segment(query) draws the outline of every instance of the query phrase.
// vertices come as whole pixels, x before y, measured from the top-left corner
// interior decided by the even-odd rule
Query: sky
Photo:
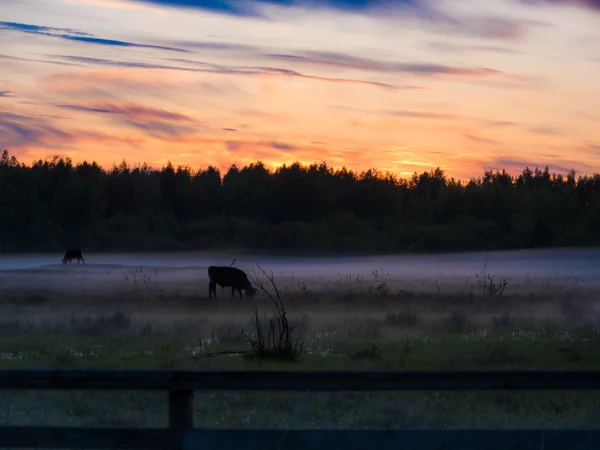
[[[336,168],[388,170],[402,177],[440,167],[449,175],[463,179],[482,175],[484,170],[505,169],[516,174],[526,167],[549,166],[552,172],[600,173],[600,0],[65,0],[0,0],[0,145],[24,163],[59,155],[77,162],[94,160],[107,169],[125,159],[131,165],[145,162],[157,168],[169,162],[194,168],[242,166],[259,160],[271,167],[298,161],[304,164],[324,161]]]

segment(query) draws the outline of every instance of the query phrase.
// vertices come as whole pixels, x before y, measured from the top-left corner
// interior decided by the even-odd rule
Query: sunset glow
[[[441,166],[451,177],[470,178],[489,168],[520,172],[526,166],[550,166],[551,171],[565,173],[572,168],[581,174],[600,172],[600,3],[595,0],[458,0],[294,0],[197,0],[0,0],[0,147],[26,162],[58,155],[71,157],[74,162],[95,160],[106,168],[125,159],[132,165],[145,162],[158,168],[168,162],[199,168],[213,165],[225,171],[231,164],[244,165],[259,160],[270,166],[297,161],[306,163],[326,161],[330,165],[362,171],[373,167],[403,176]]]

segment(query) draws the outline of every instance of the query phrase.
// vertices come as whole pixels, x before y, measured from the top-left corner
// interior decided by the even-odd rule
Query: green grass
[[[506,369],[510,368],[545,369],[600,369],[600,338],[594,330],[561,331],[548,331],[538,332],[480,332],[458,333],[435,332],[404,336],[382,340],[340,339],[334,336],[321,335],[307,342],[305,352],[299,362],[260,362],[238,355],[211,355],[220,352],[248,350],[249,346],[244,341],[212,342],[208,339],[195,339],[169,336],[161,332],[135,333],[116,333],[108,335],[90,336],[32,331],[0,338],[0,368],[85,368],[132,369],[230,370],[273,369],[297,370],[312,369],[334,370],[467,369]]]
[[[0,367],[4,369],[17,368],[70,368],[232,370],[237,369],[311,369],[340,370],[451,369],[558,368],[585,369],[600,368],[600,340],[593,331],[524,333],[499,332],[487,333],[462,333],[432,332],[410,337],[407,346],[406,337],[376,341],[341,339],[335,336],[322,335],[307,342],[307,352],[299,363],[259,363],[240,356],[201,357],[200,354],[246,348],[243,342],[214,343],[149,331],[141,333],[123,332],[92,336],[31,330],[26,333],[13,333],[0,338]],[[594,426],[600,418],[600,393],[556,392],[474,392],[338,393],[198,392],[196,396],[197,426],[212,427],[528,427]],[[166,393],[89,391],[85,392],[31,392],[0,392],[0,419],[6,424],[93,426],[166,426]]]
[[[241,302],[222,293],[218,301],[197,295],[169,293],[141,268],[125,281],[130,294],[78,292],[16,292],[4,290],[0,295],[0,368],[75,368],[222,370],[256,369],[273,370],[548,369],[600,369],[600,339],[596,331],[595,300],[600,291],[575,277],[567,279],[505,281],[488,273],[484,270],[462,284],[439,282],[394,283],[384,271],[373,270],[372,279],[345,276],[313,283],[296,282],[281,289],[286,306],[307,347],[298,363],[262,362],[235,355],[205,356],[217,352],[250,350],[243,333],[252,331],[252,308],[257,306],[260,316],[272,314],[274,304],[266,297]],[[198,427],[357,428],[371,427],[416,428],[479,427],[542,428],[595,426],[600,419],[600,392],[341,392],[337,393],[199,392],[195,395]],[[167,426],[166,392],[82,392],[0,391],[0,420],[6,425],[112,426]]]

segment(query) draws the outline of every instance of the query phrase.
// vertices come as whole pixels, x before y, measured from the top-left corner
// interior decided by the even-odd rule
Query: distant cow
[[[80,260],[81,261],[85,264],[85,262],[83,258],[82,253],[80,248],[73,248],[75,249],[70,249],[66,250],[65,254],[62,260],[64,265],[65,264],[69,263],[70,264],[73,259],[77,259],[79,265]]]
[[[216,288],[217,284],[223,288],[228,287],[232,288],[231,293],[232,299],[236,290],[239,292],[241,298],[243,298],[242,289],[251,298],[256,294],[257,289],[252,286],[245,272],[236,268],[225,266],[211,266],[208,268],[209,284],[209,299],[214,294],[216,299]]]

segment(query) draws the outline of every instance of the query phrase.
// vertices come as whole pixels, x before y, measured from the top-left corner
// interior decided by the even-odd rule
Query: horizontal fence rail
[[[266,429],[199,429],[194,427],[194,391],[226,390],[231,391],[263,390],[270,391],[390,391],[427,390],[431,391],[498,390],[600,390],[600,371],[404,371],[400,372],[334,371],[120,371],[91,370],[0,370],[0,389],[9,390],[161,390],[169,393],[169,428],[93,428],[0,426],[0,447],[24,448],[149,449],[189,450],[194,449],[294,450],[298,449],[327,450],[337,449],[344,450],[396,449],[409,450],[540,450],[600,449],[600,428],[580,430],[524,429],[513,430],[407,429],[298,429],[288,430]]]
[[[3,447],[22,448],[121,449],[160,450],[168,449],[241,450],[406,450],[595,450],[600,448],[600,430],[594,430],[419,430],[373,430],[339,429],[331,430],[295,429],[291,430],[233,429],[194,429],[180,434],[166,429],[136,429],[74,428],[40,428],[35,430],[31,427],[2,427],[0,431],[0,441]]]
[[[0,370],[0,389],[34,389],[137,390],[188,390],[201,391],[205,390],[248,391],[255,390],[278,391],[389,391],[439,390],[450,391],[463,390],[600,390],[600,370],[580,371],[575,370],[553,371],[528,370],[484,371],[308,371],[206,371],[201,372],[187,371],[139,370]]]

